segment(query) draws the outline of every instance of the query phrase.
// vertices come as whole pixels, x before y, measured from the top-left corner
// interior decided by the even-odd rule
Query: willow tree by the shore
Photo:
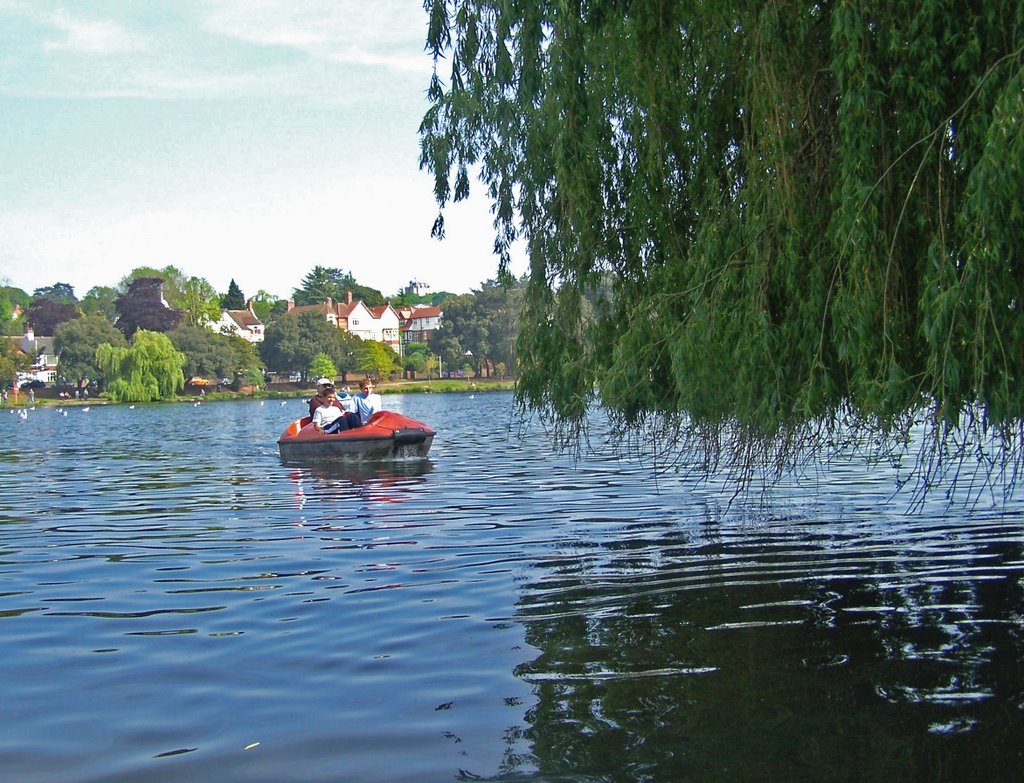
[[[530,254],[530,277],[518,349],[520,401],[578,432],[589,406],[598,398],[625,430],[641,422],[670,422],[712,459],[776,466],[849,434],[874,436],[881,448],[898,442],[921,414],[931,424],[933,456],[952,443],[960,456],[970,452],[963,438],[996,436],[1013,463],[1024,411],[1024,4],[1018,0],[960,3],[937,0],[712,3],[701,0],[628,0],[566,3],[559,0],[426,0],[436,69],[422,133],[422,164],[433,172],[440,207],[463,198],[478,173],[493,203],[502,267],[511,241],[522,236]]]
[[[124,347],[101,344],[96,350],[96,360],[106,384],[106,393],[111,399],[121,402],[146,402],[173,398],[177,392],[184,388],[183,367],[187,358],[175,349],[173,344],[166,334],[140,329],[134,334],[128,346]]]

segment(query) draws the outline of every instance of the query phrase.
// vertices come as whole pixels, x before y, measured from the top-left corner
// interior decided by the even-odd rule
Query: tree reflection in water
[[[1021,735],[1024,689],[1021,608],[1021,522],[995,518],[986,522],[919,520],[883,541],[877,532],[840,526],[733,531],[721,540],[689,540],[677,532],[633,537],[626,543],[587,548],[537,565],[537,577],[522,594],[518,615],[539,655],[516,673],[534,685],[537,702],[527,717],[535,764],[544,775],[603,780],[1024,780]]]

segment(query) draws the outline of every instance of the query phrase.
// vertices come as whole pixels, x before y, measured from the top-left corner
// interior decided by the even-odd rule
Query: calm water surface
[[[1021,504],[950,511],[939,497],[910,517],[888,471],[853,462],[779,488],[766,506],[727,505],[729,494],[674,474],[654,478],[650,466],[600,453],[575,461],[552,451],[539,428],[509,439],[509,394],[387,396],[387,406],[431,423],[440,430],[429,461],[354,471],[282,466],[274,441],[304,407],[298,400],[137,406],[0,413],[0,781],[266,781],[1017,780],[1024,779],[1024,561]]]

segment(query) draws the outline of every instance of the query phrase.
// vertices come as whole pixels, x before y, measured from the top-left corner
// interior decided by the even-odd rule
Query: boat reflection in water
[[[336,500],[387,503],[398,503],[417,489],[434,469],[433,464],[428,458],[372,461],[313,463],[301,466],[288,463],[294,469],[288,474],[295,488],[294,496],[301,508],[310,497],[332,497]]]

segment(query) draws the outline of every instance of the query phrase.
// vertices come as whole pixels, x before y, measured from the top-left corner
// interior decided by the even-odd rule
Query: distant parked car
[[[42,381],[35,379],[20,384],[20,388],[25,389],[30,389],[45,388],[46,384]]]

